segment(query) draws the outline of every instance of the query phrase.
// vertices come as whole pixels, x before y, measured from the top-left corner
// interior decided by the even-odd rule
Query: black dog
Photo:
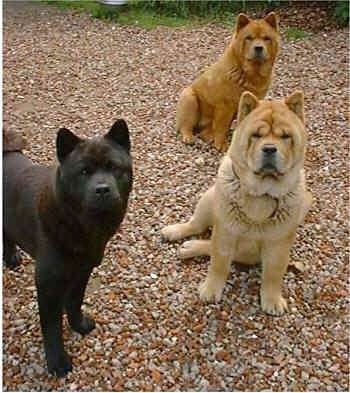
[[[38,299],[41,326],[43,335],[47,363],[49,372],[61,377],[67,374],[72,368],[70,358],[64,349],[62,334],[62,312],[66,311],[70,325],[74,330],[82,334],[89,333],[95,326],[94,319],[82,314],[81,307],[87,283],[93,268],[101,263],[106,243],[116,231],[121,223],[126,212],[128,197],[132,187],[132,162],[129,154],[130,148],[129,132],[126,122],[120,119],[116,121],[108,133],[103,137],[86,140],[81,139],[65,128],[60,129],[57,135],[56,146],[59,165],[55,168],[35,165],[20,152],[23,147],[23,140],[15,133],[4,133],[3,180],[4,225],[4,260],[7,267],[14,268],[19,264],[19,255],[16,249],[17,245],[36,259],[35,277]]]

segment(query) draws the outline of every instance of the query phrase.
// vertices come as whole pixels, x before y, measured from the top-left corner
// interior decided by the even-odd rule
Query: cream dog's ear
[[[237,119],[238,119],[238,123],[241,123],[246,116],[258,106],[259,102],[258,98],[255,95],[248,91],[245,91],[241,96],[239,104],[238,114]]]
[[[304,124],[305,120],[304,115],[304,95],[302,91],[298,90],[297,90],[287,97],[284,100],[285,103],[291,111],[295,113],[301,120]]]

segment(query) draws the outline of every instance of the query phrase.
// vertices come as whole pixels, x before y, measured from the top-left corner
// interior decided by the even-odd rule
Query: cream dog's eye
[[[253,138],[259,138],[262,136],[257,132],[254,133],[250,136]]]
[[[281,137],[283,139],[288,139],[292,137],[288,134],[287,133],[283,133]]]

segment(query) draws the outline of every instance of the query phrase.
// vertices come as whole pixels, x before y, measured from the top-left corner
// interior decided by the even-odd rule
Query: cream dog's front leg
[[[281,315],[288,309],[286,300],[282,297],[282,289],[283,277],[289,263],[289,259],[290,249],[293,243],[295,235],[292,235],[287,238],[276,240],[265,241],[262,246],[262,280],[260,292],[262,310],[267,313],[273,315]]]
[[[232,235],[218,225],[216,223],[213,228],[213,232],[211,240],[211,259],[206,279],[199,287],[200,298],[205,301],[220,301],[229,272],[233,254]]]

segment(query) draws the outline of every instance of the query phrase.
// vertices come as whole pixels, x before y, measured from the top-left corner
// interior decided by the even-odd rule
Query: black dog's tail
[[[18,132],[10,131],[3,129],[3,151],[4,153],[9,152],[20,152],[26,147],[27,143],[27,142],[23,134]]]

